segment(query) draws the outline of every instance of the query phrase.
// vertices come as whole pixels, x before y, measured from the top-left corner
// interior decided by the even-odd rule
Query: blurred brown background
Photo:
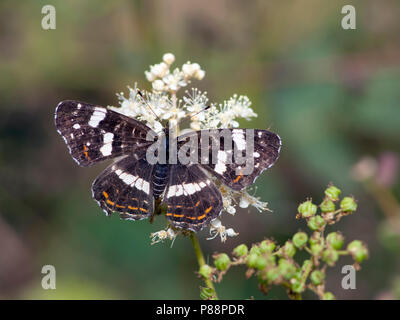
[[[289,1],[134,1],[1,1],[0,6],[0,85],[1,95],[0,136],[0,298],[42,299],[47,298],[198,299],[200,281],[195,277],[196,260],[188,239],[179,237],[171,249],[167,243],[150,246],[149,233],[162,229],[166,223],[161,218],[151,225],[148,221],[126,222],[115,216],[107,219],[91,197],[90,185],[106,164],[90,168],[79,168],[72,160],[63,141],[55,129],[53,117],[56,105],[60,100],[75,99],[106,105],[117,105],[116,93],[137,82],[140,88],[151,89],[143,74],[150,64],[158,63],[165,52],[175,53],[177,67],[188,60],[199,63],[206,72],[205,80],[192,84],[207,92],[212,101],[221,102],[235,93],[248,95],[259,117],[251,123],[243,121],[240,126],[262,128],[269,127],[281,135],[283,142],[281,157],[277,164],[257,181],[258,195],[270,204],[273,214],[239,211],[234,218],[225,216],[224,223],[241,234],[222,245],[218,240],[207,241],[205,230],[200,236],[204,251],[210,256],[215,251],[229,251],[240,243],[250,244],[269,236],[283,242],[306,224],[295,219],[297,204],[310,196],[317,204],[322,200],[324,188],[331,182],[340,187],[345,195],[352,194],[359,200],[358,212],[335,225],[349,240],[362,239],[370,247],[370,258],[357,275],[357,290],[341,289],[341,266],[352,262],[345,259],[328,272],[328,289],[341,299],[400,298],[400,250],[398,161],[400,125],[400,4],[398,0],[371,1],[352,1],[357,11],[357,30],[341,29],[341,9],[348,1],[301,0]],[[242,269],[232,270],[217,288],[220,297],[230,299],[265,298],[257,289],[256,279],[246,280]],[[47,264],[55,265],[57,272],[57,289],[44,291],[41,286],[41,267]],[[56,7],[56,30],[43,30],[41,9],[47,3]],[[351,172],[353,166],[367,156],[371,157],[357,174],[358,181]],[[266,298],[285,298],[285,291],[275,288]],[[364,173],[370,180],[361,179]]]

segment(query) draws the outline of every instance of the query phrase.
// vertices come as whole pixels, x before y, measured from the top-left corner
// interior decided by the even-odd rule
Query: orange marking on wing
[[[83,145],[84,154],[85,158],[89,160],[90,162],[90,157],[88,155],[87,149],[88,151],[88,149],[86,145]]]
[[[208,214],[211,210],[213,207],[214,206],[211,206],[205,210],[205,214]]]
[[[177,214],[171,213],[166,213],[167,216],[182,217],[185,215],[183,214],[179,214],[181,215]]]
[[[111,205],[114,205],[115,203],[108,199],[107,198],[106,202]]]
[[[115,206],[118,208],[124,208],[127,206],[124,206],[116,204]]]
[[[197,217],[197,220],[201,220],[207,215],[205,214],[202,215]]]
[[[237,176],[235,180],[232,182],[236,183],[244,176],[240,175],[238,176]]]
[[[138,210],[138,207],[136,207],[128,206],[129,209],[134,210]]]
[[[103,190],[103,194],[106,199],[110,198],[109,197],[108,193],[104,191]]]
[[[198,201],[195,205],[196,208],[200,203],[200,201]]]
[[[139,208],[139,210],[144,212],[148,212],[148,210],[143,208]]]

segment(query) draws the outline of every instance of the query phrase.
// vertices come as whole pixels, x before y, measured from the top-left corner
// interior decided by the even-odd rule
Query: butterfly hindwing
[[[206,158],[201,159],[202,151],[199,147],[198,152],[198,157],[202,167],[208,170],[227,186],[235,190],[241,190],[253,184],[258,176],[265,170],[272,166],[278,158],[280,152],[281,144],[280,137],[276,134],[267,130],[239,129],[218,129],[213,131],[205,130],[197,131],[188,133],[178,138],[178,148],[186,143],[191,139],[198,139],[197,146],[209,146]],[[237,163],[234,156],[236,152],[240,152],[243,157],[250,157],[253,163],[249,166],[250,170],[246,171],[246,163]],[[250,154],[246,154],[249,150],[249,142],[246,138],[247,134],[251,134],[254,147]],[[225,136],[221,132],[223,130],[229,135],[230,143],[227,148],[224,143]],[[203,140],[209,139],[208,143]],[[203,133],[208,131],[208,135]],[[217,145],[217,148],[213,147]]]
[[[154,204],[153,193],[153,189],[151,181],[154,166],[149,164],[145,159],[139,159],[134,155],[123,158],[116,162],[103,171],[94,182],[92,186],[92,193],[93,197],[105,212],[109,215],[113,212],[118,212],[122,219],[135,220],[147,218],[153,214]]]
[[[89,166],[101,161],[141,150],[145,152],[147,147],[153,142],[145,140],[148,134],[156,135],[152,130],[142,123],[106,108],[92,104],[76,101],[68,100],[62,102],[57,106],[55,114],[55,121],[58,132],[62,135],[67,145],[74,160],[81,166]]]
[[[163,201],[167,206],[166,216],[174,227],[182,229],[188,229],[194,231],[198,231],[208,224],[214,219],[218,217],[222,209],[222,197],[220,192],[212,181],[198,165],[183,165],[177,164],[171,166],[169,180],[164,196]]]

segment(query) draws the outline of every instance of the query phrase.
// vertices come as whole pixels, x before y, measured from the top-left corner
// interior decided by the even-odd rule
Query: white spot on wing
[[[107,112],[106,109],[97,107],[95,107],[95,109],[90,119],[88,124],[92,127],[97,127],[100,122],[105,118]]]

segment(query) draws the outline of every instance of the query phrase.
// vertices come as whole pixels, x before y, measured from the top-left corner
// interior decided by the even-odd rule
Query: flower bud
[[[314,216],[309,220],[307,224],[310,229],[314,231],[319,230],[324,227],[326,223],[324,219],[320,216]]]
[[[195,73],[195,78],[199,80],[202,80],[205,76],[205,71],[201,69],[199,71],[198,69]]]
[[[150,82],[153,82],[156,78],[156,77],[152,72],[146,71],[145,72],[146,79]]]
[[[340,250],[342,247],[344,243],[344,239],[343,235],[337,232],[332,232],[328,234],[326,238],[327,243],[334,249],[336,250]]]
[[[212,267],[208,266],[210,265],[204,264],[206,265],[202,265],[199,270],[199,273],[203,278],[208,279],[211,277],[213,271]]]
[[[320,208],[323,213],[331,212],[335,211],[335,205],[333,201],[328,199],[326,199],[321,203]]]
[[[215,257],[214,264],[217,269],[221,271],[223,271],[227,270],[231,262],[229,257],[227,254],[223,253]]]
[[[245,256],[248,252],[248,249],[246,245],[244,244],[240,244],[242,245],[238,245],[233,251],[233,254],[237,257]]]
[[[340,204],[340,208],[344,211],[347,212],[351,212],[356,210],[357,208],[357,204],[354,198],[352,197],[344,197],[341,202]]]
[[[298,206],[298,211],[304,219],[305,218],[310,217],[315,215],[317,212],[317,206],[310,201],[312,200],[309,200],[302,203]]]
[[[308,239],[308,235],[306,233],[302,232],[299,232],[295,234],[292,239],[293,243],[297,248],[301,248],[307,243]]]
[[[350,253],[355,261],[360,263],[365,260],[368,256],[368,250],[366,246],[359,240],[353,240],[347,247],[347,249]]]
[[[175,60],[175,56],[171,53],[167,53],[163,55],[163,60],[166,64],[171,65]]]

